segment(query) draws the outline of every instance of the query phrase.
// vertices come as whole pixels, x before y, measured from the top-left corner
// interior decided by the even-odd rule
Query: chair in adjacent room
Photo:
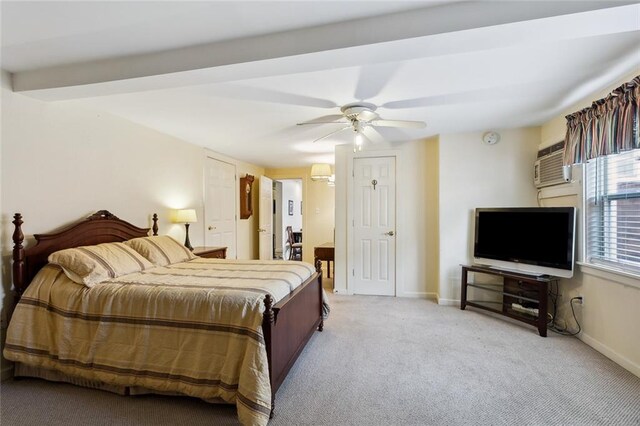
[[[289,255],[288,260],[302,260],[302,242],[295,242],[292,227],[287,225],[286,229],[287,237],[287,244],[289,248]]]

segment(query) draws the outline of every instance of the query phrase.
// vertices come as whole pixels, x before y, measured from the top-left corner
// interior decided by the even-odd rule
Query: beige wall
[[[575,306],[577,316],[583,331],[578,337],[583,341],[640,377],[640,327],[636,326],[640,323],[640,279],[597,270],[587,267],[579,266],[572,280],[560,280],[560,311],[558,317],[561,322],[568,321],[573,327],[573,321],[569,304],[571,298],[580,295],[584,297],[585,304]],[[618,86],[634,78],[636,74],[631,74],[619,80],[613,82],[605,89],[592,94],[568,108],[556,117],[543,125],[541,129],[540,147],[545,147],[563,139],[566,131],[566,115],[591,105],[592,102],[605,96]],[[543,191],[543,203],[557,205],[579,205],[582,198],[581,183],[578,181],[571,185],[559,185]],[[548,193],[552,196],[554,192],[562,195],[551,199],[545,199]],[[574,173],[574,179],[579,180],[581,175]],[[582,229],[577,238],[582,239]]]
[[[335,259],[334,290],[340,292],[347,293],[347,191],[348,183],[351,178],[348,174],[347,170],[350,159],[347,147],[336,146],[334,171],[335,175]]]
[[[536,192],[532,178],[532,169],[540,136],[538,128],[501,130],[502,140],[492,147],[482,143],[482,132],[443,135],[425,140],[389,145],[392,155],[397,155],[397,225],[396,294],[400,296],[437,297],[440,303],[459,303],[460,264],[473,261],[471,245],[473,228],[472,216],[475,207],[490,206],[531,206],[536,204]],[[347,186],[350,181],[347,171],[349,162],[353,161],[354,155],[348,145],[336,148],[336,268],[335,285],[337,290],[348,293],[347,248]]]
[[[160,231],[180,239],[184,238],[184,226],[168,222],[171,209],[190,207],[202,216],[202,171],[203,149],[106,114],[88,110],[69,107],[63,103],[45,103],[11,92],[9,88],[2,86],[2,249],[4,265],[8,264],[12,246],[11,237],[12,231],[11,218],[16,211],[22,213],[25,222],[23,228],[28,244],[33,244],[32,234],[48,232],[82,218],[100,209],[107,209],[119,217],[139,226],[150,226],[150,214],[157,212],[160,218]],[[202,222],[192,225],[193,244],[201,244]],[[3,293],[7,293],[10,288],[10,277],[5,273]]]
[[[157,212],[160,218],[160,233],[172,235],[180,241],[184,241],[184,225],[169,222],[173,209],[190,207],[197,210],[199,222],[191,225],[190,238],[194,246],[204,244],[203,201],[203,165],[205,157],[209,156],[235,164],[238,177],[248,173],[258,177],[264,173],[264,168],[218,154],[108,114],[68,106],[64,103],[46,103],[9,91],[8,82],[2,86],[2,250],[5,262],[9,261],[12,245],[10,237],[13,231],[10,219],[15,212],[23,213],[25,223],[23,227],[29,244],[34,233],[47,232],[86,216],[100,209],[107,209],[121,218],[140,226],[150,226],[150,214]],[[257,211],[249,220],[238,220],[238,257],[244,259],[257,258]],[[10,282],[5,266],[3,293],[7,293]],[[254,186],[254,205],[258,205],[259,184]]]
[[[46,232],[79,219],[100,209],[107,209],[121,218],[140,226],[149,226],[151,213],[158,212],[160,219],[160,230],[179,239],[184,239],[184,226],[170,223],[169,219],[172,209],[189,207],[197,210],[198,216],[202,217],[202,172],[203,150],[195,146],[106,114],[94,111],[71,108],[62,103],[54,104],[41,102],[3,89],[2,95],[4,108],[2,118],[3,152],[2,162],[3,232],[2,248],[5,255],[11,248],[10,238],[11,226],[8,219],[17,211],[24,216],[24,230],[28,239],[33,233]],[[192,225],[193,244],[201,244],[202,221]]]
[[[160,218],[160,233],[172,235],[180,241],[184,240],[184,225],[169,222],[173,209],[190,207],[196,209],[199,218],[203,218],[203,167],[205,152],[202,148],[111,115],[71,106],[63,102],[45,103],[11,91],[8,73],[2,73],[2,100],[1,214],[2,285],[0,291],[3,316],[11,305],[11,285],[12,217],[15,212],[22,212],[27,246],[34,243],[33,233],[45,233],[78,220],[101,209],[107,209],[122,219],[139,226],[151,226],[150,215],[156,211]],[[257,258],[257,239],[252,231],[255,226],[255,213],[249,221],[238,221],[238,247],[241,258]],[[189,229],[193,246],[203,244],[204,223],[200,220]],[[262,174],[263,168],[233,160],[239,173]]]
[[[425,238],[426,243],[425,252],[426,259],[425,266],[425,271],[427,279],[426,284],[426,291],[429,295],[433,295],[437,298],[439,284],[440,268],[440,229],[439,208],[435,207],[439,205],[440,175],[439,152],[440,142],[440,137],[436,136],[425,141],[424,148],[425,163],[424,166],[424,181],[419,181],[424,185],[423,189],[424,203],[421,209],[426,221]]]
[[[519,207],[536,206],[536,189],[533,183],[532,171],[537,152],[540,132],[538,127],[518,129],[498,130],[502,138],[496,145],[488,145],[482,142],[482,132],[441,135],[439,147],[439,249],[440,253],[439,266],[439,304],[458,304],[460,299],[461,264],[473,263],[474,209],[478,207]]]
[[[301,208],[304,208],[304,203],[302,203],[302,179],[280,179],[281,186],[282,218],[282,225],[277,236],[281,241],[281,245],[285,243],[288,236],[286,230],[286,226],[291,226],[292,231],[299,231],[303,229],[303,213]],[[289,215],[289,200],[293,203],[292,215]]]
[[[272,179],[288,179],[297,178],[302,180],[302,190],[303,212],[302,222],[303,236],[303,260],[312,264],[314,259],[313,248],[323,243],[333,241],[333,237],[335,222],[335,190],[325,182],[318,182],[310,180],[310,167],[305,168],[291,168],[265,169],[265,175]],[[324,273],[326,277],[326,262],[323,262]],[[284,213],[287,205],[283,205]]]

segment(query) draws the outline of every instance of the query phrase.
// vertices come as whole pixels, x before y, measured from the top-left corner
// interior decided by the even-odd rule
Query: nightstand
[[[215,258],[226,259],[226,253],[227,247],[195,247],[192,254],[205,258]]]

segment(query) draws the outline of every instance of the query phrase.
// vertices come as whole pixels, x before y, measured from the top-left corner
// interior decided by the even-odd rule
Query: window
[[[622,271],[640,275],[640,150],[636,149],[619,154],[596,158],[587,164],[586,195],[586,262],[611,267]]]

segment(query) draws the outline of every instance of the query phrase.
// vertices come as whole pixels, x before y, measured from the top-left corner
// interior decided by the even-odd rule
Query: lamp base
[[[185,247],[192,251],[193,251],[193,247],[191,245],[189,238],[189,223],[185,223],[186,234],[185,243],[184,242]]]

